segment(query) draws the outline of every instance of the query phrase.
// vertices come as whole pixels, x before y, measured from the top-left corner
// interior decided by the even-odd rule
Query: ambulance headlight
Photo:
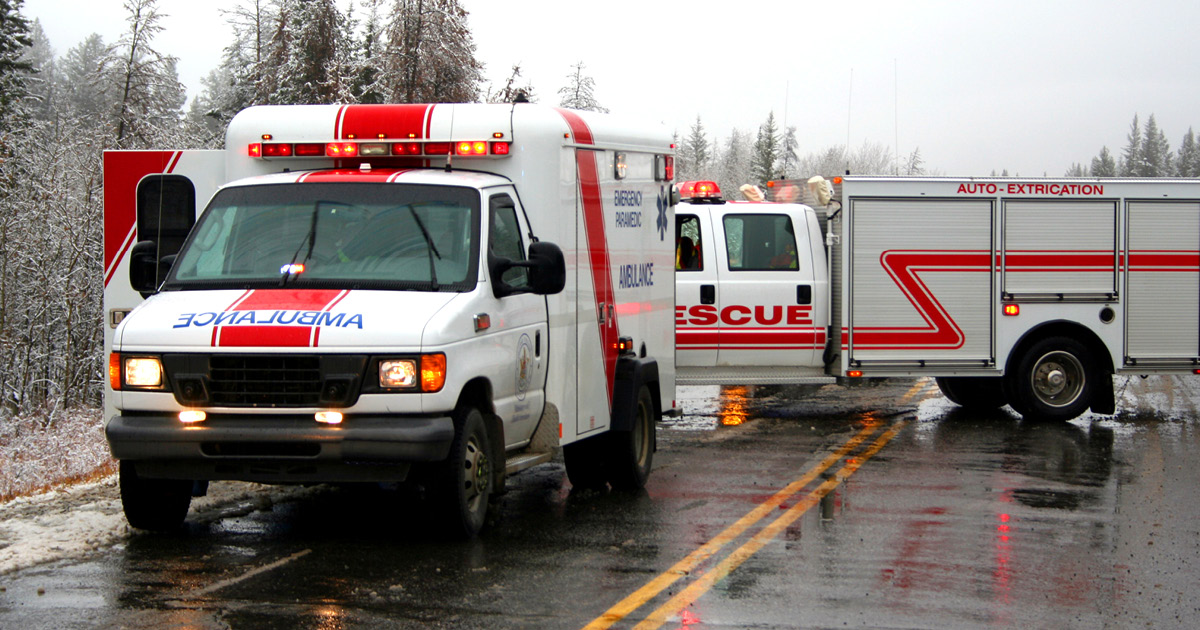
[[[131,356],[124,358],[123,372],[124,376],[124,385],[136,388],[158,388],[163,386],[163,369],[159,357],[145,357]]]
[[[386,389],[413,389],[419,384],[419,372],[416,359],[384,359],[379,362],[379,387]]]

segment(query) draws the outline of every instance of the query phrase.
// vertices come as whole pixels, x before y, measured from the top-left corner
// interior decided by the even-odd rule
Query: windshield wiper
[[[315,244],[315,238],[317,227],[319,211],[322,201],[315,202],[311,218],[310,228],[304,239],[302,240],[294,253],[290,263],[281,270],[281,276],[279,284],[281,288],[285,286],[292,275],[295,275],[297,257],[307,241],[308,249],[304,258],[301,262],[302,265],[308,262],[312,255]]]
[[[430,268],[432,290],[437,291],[439,286],[437,280],[434,259],[435,254],[439,260],[442,258],[435,245],[429,233],[413,207],[409,204],[408,208],[412,217],[417,224],[428,246],[427,250]]]

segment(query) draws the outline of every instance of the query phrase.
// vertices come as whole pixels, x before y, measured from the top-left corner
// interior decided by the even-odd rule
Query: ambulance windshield
[[[371,183],[300,183],[226,188],[216,194],[180,252],[164,289],[223,288],[235,287],[258,288],[304,286],[451,291],[466,291],[474,287],[477,278],[480,204],[478,191],[472,188]]]

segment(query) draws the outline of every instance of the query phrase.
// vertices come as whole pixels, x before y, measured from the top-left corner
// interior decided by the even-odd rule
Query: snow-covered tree
[[[1071,167],[1068,168],[1064,175],[1066,177],[1089,177],[1089,168],[1081,163],[1072,163]]]
[[[1175,172],[1178,177],[1200,177],[1200,147],[1198,147],[1193,129],[1189,127],[1181,142],[1179,150],[1176,156],[1175,165]]]
[[[797,126],[788,126],[781,136],[779,150],[779,165],[780,175],[784,178],[795,178],[799,176],[795,169],[799,161],[799,142],[797,136]]]
[[[750,166],[753,183],[765,188],[766,182],[776,178],[779,174],[776,170],[776,166],[779,156],[779,144],[778,131],[772,110],[765,122],[759,127],[757,136],[752,149]]]
[[[105,70],[111,65],[109,48],[98,34],[93,33],[67,52],[59,62],[61,81],[61,93],[68,111],[84,120],[92,120],[95,126],[107,128],[110,117],[110,112],[115,106],[114,98],[115,86],[108,83]]]
[[[695,122],[690,128],[687,136],[678,143],[679,149],[676,155],[676,162],[677,178],[681,180],[706,179],[711,178],[711,153],[710,144],[700,116],[697,115]]]
[[[282,104],[333,103],[348,100],[351,81],[347,56],[351,41],[342,39],[347,33],[346,19],[333,0],[291,0],[284,3],[286,20],[282,26],[287,36],[279,40],[286,43],[281,52],[284,63],[277,70],[279,78],[277,85],[268,102]]]
[[[737,191],[741,185],[753,183],[750,169],[751,151],[751,142],[748,134],[734,127],[716,159],[716,182],[723,192],[726,198],[735,199],[741,198]]]
[[[20,109],[29,87],[28,79],[33,69],[26,57],[27,50],[32,44],[29,22],[19,13],[24,0],[0,0],[0,132],[9,129],[12,118]]]
[[[595,96],[595,82],[592,77],[584,73],[585,65],[583,61],[579,62],[571,66],[572,72],[567,75],[567,84],[558,90],[560,97],[560,106],[565,108],[605,113],[609,111],[598,102]]]
[[[386,31],[387,40],[382,67],[385,85],[383,93],[390,102],[414,103],[419,102],[473,102],[478,100],[483,77],[483,66],[475,57],[476,48],[467,21],[468,13],[457,0],[395,0],[389,25]]]
[[[147,147],[157,145],[159,136],[156,132],[178,126],[186,96],[176,70],[176,58],[161,54],[152,47],[153,39],[162,29],[156,0],[126,0],[127,29],[121,39],[110,49],[113,63],[107,68],[110,83],[115,86],[117,98],[114,109],[116,144],[119,148]]]
[[[1105,145],[1091,163],[1090,172],[1093,177],[1114,177],[1118,175],[1118,170],[1116,161],[1109,150]]]
[[[27,112],[36,119],[43,120],[52,119],[59,105],[57,92],[60,84],[54,50],[39,21],[35,19],[30,25],[29,32],[31,43],[24,51],[22,58],[30,67],[31,75],[27,83]]]
[[[1146,123],[1141,143],[1141,160],[1142,170],[1138,175],[1144,177],[1168,177],[1172,175],[1174,165],[1169,143],[1164,134],[1157,124],[1154,114],[1151,114]]]
[[[484,100],[489,103],[514,103],[520,98],[528,102],[536,102],[536,94],[531,83],[521,80],[521,64],[513,64],[510,74],[502,87],[496,90],[489,88]]]
[[[1121,176],[1140,176],[1144,170],[1142,164],[1142,135],[1138,117],[1136,113],[1133,119],[1119,166],[1119,172]]]
[[[901,168],[901,174],[907,176],[919,176],[925,174],[924,161],[920,153],[919,146],[909,154]]]

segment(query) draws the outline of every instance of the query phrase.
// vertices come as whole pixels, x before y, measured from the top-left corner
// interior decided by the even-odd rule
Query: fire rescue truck
[[[106,391],[106,435],[119,466],[121,496],[129,523],[158,531],[178,526],[211,479],[272,483],[415,481],[449,529],[470,537],[485,524],[489,502],[503,490],[505,475],[549,460],[553,449],[562,446],[569,478],[575,486],[641,488],[651,470],[656,420],[674,407],[671,135],[661,128],[615,117],[526,104],[264,106],[247,109],[230,121],[224,151],[118,151],[105,153],[105,299],[110,380]]]
[[[1200,374],[1200,182],[1192,180],[964,179],[942,178],[847,177],[838,182],[840,199],[823,178],[815,178],[786,196],[815,204],[725,202],[713,182],[686,182],[678,187],[686,200],[677,207],[677,382],[681,384],[823,383],[836,378],[933,376],[947,398],[964,407],[997,408],[1006,404],[1027,418],[1066,420],[1090,410],[1107,415],[1114,412],[1113,374]]]

